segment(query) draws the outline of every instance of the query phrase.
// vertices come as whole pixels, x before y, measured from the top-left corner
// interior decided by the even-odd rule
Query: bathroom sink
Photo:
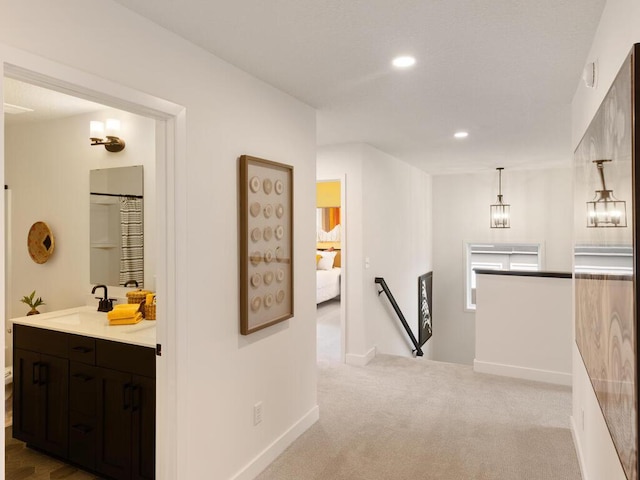
[[[145,320],[133,325],[109,325],[107,313],[96,311],[95,307],[84,306],[74,308],[12,319],[14,323],[40,328],[50,329],[73,334],[154,348],[156,344],[156,322]]]
[[[49,320],[50,322],[55,323],[66,325],[80,325],[81,323],[80,314],[76,314],[66,315],[58,317],[54,317]]]
[[[48,322],[64,325],[79,325],[87,323],[103,323],[107,321],[106,314],[101,312],[76,312],[68,314],[52,317],[48,319]]]

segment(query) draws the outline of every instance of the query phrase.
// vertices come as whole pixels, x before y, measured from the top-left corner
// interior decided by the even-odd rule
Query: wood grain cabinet
[[[57,456],[66,457],[68,452],[68,408],[68,361],[66,357],[66,335],[57,332],[22,326],[14,330],[14,379],[13,432],[14,437]]]
[[[14,331],[14,437],[101,475],[118,480],[153,480],[155,476],[155,351],[151,348],[16,325]]]
[[[155,352],[151,349],[112,342],[97,340],[97,363],[100,368],[99,378],[98,413],[99,428],[97,470],[102,473],[118,479],[149,480],[154,478],[155,470]]]

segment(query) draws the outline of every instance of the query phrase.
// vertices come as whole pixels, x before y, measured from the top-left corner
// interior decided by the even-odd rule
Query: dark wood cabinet
[[[155,350],[151,348],[16,325],[14,331],[14,436],[30,445],[35,446],[109,478],[133,480],[154,480],[155,474]]]
[[[132,469],[132,479],[137,480],[149,480],[155,478],[155,442],[156,404],[156,380],[146,377],[134,376],[133,404],[132,417],[132,443],[134,450]]]
[[[30,345],[18,342],[14,347],[14,410],[13,435],[20,440],[58,456],[66,457],[68,452],[68,359],[19,347]],[[57,353],[56,344],[60,337],[49,334],[58,332],[45,332],[33,329],[32,333],[37,339],[36,343],[41,342],[45,345],[42,351]],[[47,346],[48,339],[53,342]]]
[[[155,466],[155,380],[148,378],[101,368],[100,383],[99,421],[101,426],[98,442],[98,471],[115,478],[131,478],[137,480],[148,480],[154,478]]]
[[[98,442],[98,471],[107,475],[117,478],[129,478],[132,461],[132,421],[131,417],[132,403],[132,382],[130,374],[107,369],[101,369],[100,382],[99,421],[101,427]]]
[[[97,471],[117,479],[150,480],[155,478],[155,351],[147,348],[101,340],[96,340],[96,363],[100,368],[98,394],[98,408],[99,436],[97,444]]]

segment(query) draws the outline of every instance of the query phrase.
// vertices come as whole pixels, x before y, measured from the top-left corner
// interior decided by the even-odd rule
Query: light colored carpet
[[[340,341],[341,337],[340,312],[340,301],[334,299],[322,303],[317,306],[317,360],[320,362],[340,362]]]
[[[569,388],[474,373],[471,367],[418,359],[379,355],[367,367],[355,367],[319,360],[318,397],[321,418],[259,476],[257,480],[323,480],[396,479],[458,480],[580,480],[580,473],[569,427],[571,393]]]

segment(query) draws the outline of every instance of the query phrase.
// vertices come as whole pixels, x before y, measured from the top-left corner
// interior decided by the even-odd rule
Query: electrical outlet
[[[263,412],[263,406],[261,401],[257,402],[254,406],[253,414],[254,422],[254,426],[259,424],[262,422]]]

